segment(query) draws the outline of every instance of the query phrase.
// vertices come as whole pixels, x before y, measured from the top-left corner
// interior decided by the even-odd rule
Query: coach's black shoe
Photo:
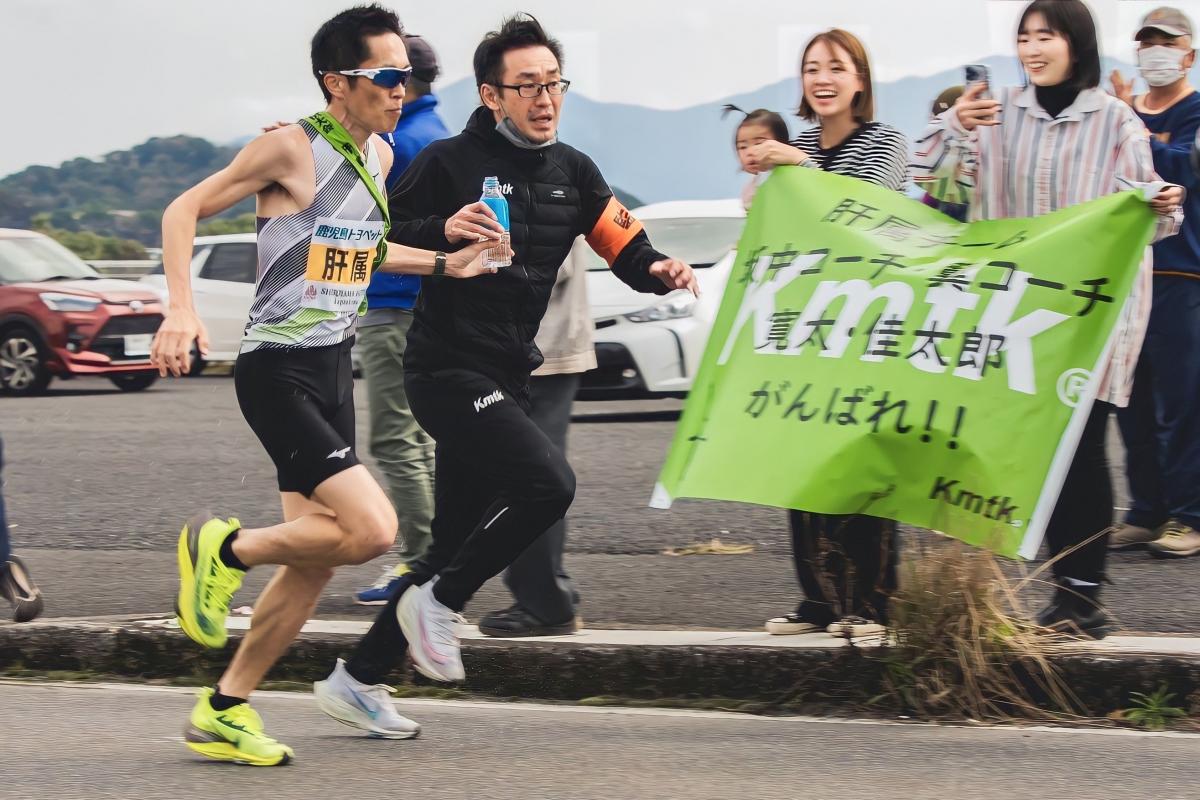
[[[13,605],[13,621],[18,622],[27,622],[33,620],[42,612],[44,605],[41,593],[31,576],[23,561],[15,555],[10,555],[9,562],[0,565],[0,595]]]
[[[1083,636],[1102,640],[1112,629],[1112,623],[1099,601],[1100,586],[1076,586],[1064,579],[1059,579],[1055,593],[1050,603],[1037,616],[1036,621],[1039,626],[1071,636]]]
[[[479,623],[479,631],[488,637],[509,638],[568,635],[576,633],[580,627],[578,617],[559,623],[544,623],[519,606],[515,606],[486,615]]]

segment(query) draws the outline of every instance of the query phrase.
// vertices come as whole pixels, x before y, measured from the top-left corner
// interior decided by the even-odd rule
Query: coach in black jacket
[[[624,282],[641,291],[659,293],[697,287],[691,267],[654,251],[640,224],[616,199],[590,158],[557,140],[558,117],[569,82],[561,77],[561,48],[532,17],[514,17],[486,36],[475,52],[474,66],[482,104],[460,135],[431,144],[417,156],[391,192],[391,241],[443,251],[503,231],[479,198],[484,177],[497,176],[510,206],[513,266],[470,280],[424,278],[405,354],[406,389],[415,418],[437,443],[433,545],[393,596],[347,666],[352,677],[366,684],[380,683],[403,651],[402,633],[417,669],[435,680],[461,680],[463,672],[454,629],[455,615],[484,583],[507,567],[530,543],[565,514],[574,496],[575,477],[563,454],[529,418],[528,379],[543,358],[533,342],[560,266],[580,234]]]
[[[671,261],[652,247],[640,224],[617,200],[591,158],[553,137],[537,142],[519,124],[497,123],[503,110],[482,105],[475,112],[460,135],[433,143],[417,156],[391,192],[392,241],[433,250],[457,249],[463,243],[501,229],[479,199],[484,177],[497,176],[509,206],[514,264],[493,277],[464,281],[429,278],[423,280],[406,356],[406,370],[436,369],[452,365],[480,370],[517,390],[543,361],[533,341],[560,267],[578,236],[584,235],[620,279],[638,291],[664,294],[678,285],[664,282],[652,265]],[[546,87],[533,81],[532,72],[512,78],[542,93],[531,99],[521,96],[518,89],[503,89],[504,100],[491,84],[483,84],[482,93],[503,109],[520,103],[527,115],[556,119],[563,97],[549,92],[565,92],[568,82],[551,73]]]

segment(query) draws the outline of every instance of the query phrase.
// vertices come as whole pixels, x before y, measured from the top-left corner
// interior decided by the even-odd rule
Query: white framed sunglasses
[[[321,71],[320,74],[337,74],[346,76],[363,77],[368,79],[374,84],[383,88],[392,89],[398,86],[405,87],[411,77],[413,71],[411,67],[407,68],[386,67],[382,68],[339,70],[333,70]]]

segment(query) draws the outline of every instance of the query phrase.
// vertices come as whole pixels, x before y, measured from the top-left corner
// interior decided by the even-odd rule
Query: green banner
[[[1009,556],[1034,557],[1086,420],[1141,258],[1153,234],[1154,216],[1138,192],[1125,192],[1040,217],[959,224],[922,204],[871,184],[810,169],[779,167],[757,193],[696,381],[687,402],[650,505],[665,509],[678,497],[724,499],[832,514],[862,513],[929,528]]]

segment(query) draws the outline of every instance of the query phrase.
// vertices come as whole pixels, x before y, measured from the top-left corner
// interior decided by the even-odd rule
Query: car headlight
[[[641,310],[623,315],[629,321],[637,323],[685,318],[692,315],[696,306],[697,298],[688,290],[679,290],[666,296],[657,303]]]
[[[87,312],[95,310],[101,303],[101,299],[84,297],[78,295],[48,292],[39,294],[41,301],[51,310],[61,312]]]

